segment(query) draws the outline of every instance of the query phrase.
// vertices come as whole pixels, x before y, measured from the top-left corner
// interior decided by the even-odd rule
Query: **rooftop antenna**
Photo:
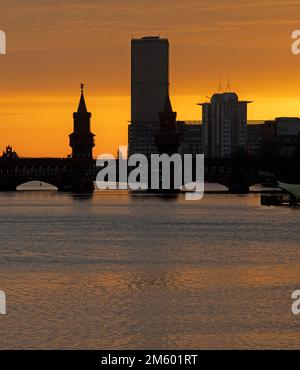
[[[229,74],[227,79],[228,81],[226,89],[226,92],[231,92],[231,88]]]
[[[219,94],[221,92],[223,92],[221,81],[221,77],[219,77],[219,83],[218,90]]]
[[[85,86],[84,83],[82,83],[80,84],[81,92],[82,94]]]

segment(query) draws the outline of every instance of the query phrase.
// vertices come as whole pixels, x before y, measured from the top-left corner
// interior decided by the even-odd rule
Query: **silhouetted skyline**
[[[275,0],[247,2],[186,0],[184,4],[178,0],[155,1],[150,4],[135,0],[96,1],[92,0],[85,1],[55,0],[45,4],[36,0],[30,0],[24,3],[14,0],[3,0],[1,4],[0,25],[7,35],[7,55],[0,57],[1,71],[0,112],[1,131],[0,148],[13,141],[20,154],[28,156],[67,154],[66,137],[72,124],[68,113],[74,110],[78,83],[85,81],[88,88],[89,106],[94,116],[94,131],[98,138],[103,134],[105,139],[97,142],[95,153],[115,152],[118,144],[127,144],[127,122],[130,118],[130,39],[154,33],[169,38],[171,47],[170,60],[170,74],[172,102],[178,113],[178,120],[200,120],[201,112],[195,104],[217,91],[219,75],[225,90],[228,74],[232,89],[236,91],[241,99],[253,99],[255,103],[249,108],[249,119],[272,119],[278,116],[299,116],[300,95],[298,85],[299,58],[291,53],[291,32],[299,27],[298,17],[300,5],[290,0],[284,2]],[[45,139],[44,132],[52,132]]]

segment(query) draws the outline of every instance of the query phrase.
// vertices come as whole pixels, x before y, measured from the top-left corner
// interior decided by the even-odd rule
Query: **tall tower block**
[[[136,123],[151,123],[159,121],[159,114],[163,109],[165,97],[168,92],[169,82],[169,43],[167,39],[163,39],[155,36],[147,36],[140,39],[133,39],[131,42],[131,122]]]
[[[156,36],[147,36],[139,39],[132,39],[131,44],[131,123],[128,128],[128,134],[129,154],[140,153],[148,155],[156,152],[154,136],[157,132],[159,123],[159,112],[162,112],[166,95],[168,93],[169,79],[169,43],[167,39]]]

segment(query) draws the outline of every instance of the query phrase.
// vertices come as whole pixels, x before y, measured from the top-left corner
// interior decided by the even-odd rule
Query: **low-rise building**
[[[295,152],[297,147],[300,143],[300,118],[296,117],[279,117],[272,121],[266,121],[262,130],[262,142],[263,150],[265,155],[283,157],[287,158],[293,156]]]
[[[182,154],[203,154],[202,143],[202,121],[177,121],[178,127],[181,138],[181,145],[178,151]]]
[[[159,128],[159,124],[153,123],[136,123],[138,124],[131,123],[128,128],[128,140],[129,144],[128,149],[128,155],[131,155],[135,153],[140,153],[148,156],[149,155],[157,153],[157,149],[155,143],[155,136],[158,132]],[[178,129],[180,136],[181,144],[179,150],[179,154],[199,154],[203,153],[202,148],[202,121],[177,121]]]
[[[262,152],[262,132],[264,125],[264,121],[251,121],[251,120],[247,122],[247,145],[246,150],[248,154],[254,157],[257,157],[261,156]]]

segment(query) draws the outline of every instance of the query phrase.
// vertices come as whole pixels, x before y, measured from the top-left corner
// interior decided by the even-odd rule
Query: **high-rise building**
[[[165,99],[168,92],[169,78],[169,43],[167,39],[162,39],[159,37],[150,36],[139,39],[133,39],[131,43],[131,122],[159,122],[159,114],[163,109]]]
[[[128,134],[129,154],[136,153],[150,154],[156,151],[154,137],[158,130],[159,122],[159,113],[163,110],[164,102],[168,93],[169,81],[169,43],[167,39],[154,36],[150,36],[131,40],[131,124],[129,125]]]
[[[202,130],[203,128],[202,137],[204,154],[210,158],[230,158],[237,152],[242,149],[246,149],[247,141],[247,106],[250,101],[239,101],[237,94],[230,92],[218,93],[213,95],[210,102],[206,103],[201,103],[202,107]]]

